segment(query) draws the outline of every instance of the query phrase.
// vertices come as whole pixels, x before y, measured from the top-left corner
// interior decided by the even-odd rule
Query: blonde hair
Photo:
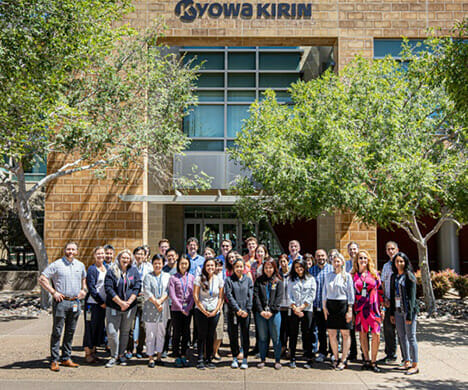
[[[343,279],[343,280],[347,281],[347,273],[345,268],[346,262],[343,256],[338,250],[334,249],[333,250],[332,249],[333,253],[332,252],[331,256],[333,259],[338,258],[342,262],[341,271],[340,273]]]
[[[356,256],[353,260],[353,267],[352,265],[351,275],[353,275],[359,271],[358,259],[360,254],[362,253],[366,255],[368,259],[367,269],[370,274],[376,279],[379,277],[376,269],[374,260],[371,257],[369,253],[365,250],[359,250],[359,251]]]
[[[129,249],[125,249],[121,251],[120,251],[116,257],[116,259],[110,268],[118,280],[122,275],[122,271],[120,261],[121,256],[124,254],[128,254],[130,257],[131,261],[131,265],[132,265],[134,261],[134,257],[132,253]]]

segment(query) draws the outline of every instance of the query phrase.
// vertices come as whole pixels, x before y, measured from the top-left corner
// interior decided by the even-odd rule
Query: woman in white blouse
[[[164,345],[166,328],[167,323],[170,316],[168,296],[168,289],[170,274],[162,271],[164,264],[164,258],[160,255],[155,255],[152,260],[153,272],[146,274],[143,280],[143,295],[145,300],[143,307],[143,314],[142,318],[145,323],[146,333],[146,352],[149,358],[148,366],[152,368],[157,364],[162,365],[161,357]],[[155,351],[157,354],[157,359],[155,364],[154,358]]]
[[[345,270],[345,261],[343,257],[339,252],[334,252],[332,260],[334,271],[324,275],[324,283],[322,293],[322,298],[323,310],[326,321],[330,343],[334,358],[332,364],[335,369],[342,370],[347,367],[347,358],[350,346],[350,330],[352,326],[352,318],[353,316],[352,309],[354,302],[354,286],[352,278]],[[342,360],[339,360],[337,334],[338,329],[342,333],[343,340]]]
[[[300,259],[296,259],[293,263],[289,276],[288,289],[291,312],[289,316],[290,361],[290,368],[296,368],[296,350],[299,328],[300,326],[302,333],[302,340],[304,355],[306,361],[304,368],[312,368],[312,343],[313,321],[313,303],[315,299],[316,291],[316,282],[314,277],[309,274],[305,260]]]

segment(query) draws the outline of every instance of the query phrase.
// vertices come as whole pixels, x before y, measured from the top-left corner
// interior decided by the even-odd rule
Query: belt
[[[78,297],[71,297],[63,296],[63,299],[67,301],[73,301],[78,300]]]

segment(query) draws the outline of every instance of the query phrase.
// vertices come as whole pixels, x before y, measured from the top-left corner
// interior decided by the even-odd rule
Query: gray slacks
[[[106,327],[109,347],[111,352],[111,357],[116,358],[124,354],[127,346],[130,331],[136,312],[136,305],[132,308],[123,312],[107,307],[106,310],[106,315],[107,325]]]
[[[68,301],[64,300],[60,302],[53,301],[53,325],[50,343],[51,360],[58,362],[60,355],[60,341],[64,327],[65,327],[62,345],[62,351],[61,360],[64,361],[71,358],[73,337],[75,332],[76,326],[81,310],[81,306],[79,301]]]

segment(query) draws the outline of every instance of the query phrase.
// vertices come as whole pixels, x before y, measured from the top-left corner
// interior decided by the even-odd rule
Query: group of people
[[[84,300],[85,322],[84,344],[86,363],[97,363],[96,347],[107,344],[111,355],[105,366],[126,365],[128,358],[148,356],[148,366],[162,365],[171,345],[176,367],[189,367],[187,355],[190,343],[196,345],[199,369],[215,368],[226,322],[232,359],[231,368],[248,369],[248,353],[259,355],[258,368],[264,368],[269,347],[272,342],[275,370],[282,367],[281,358],[288,357],[290,368],[296,368],[298,337],[301,332],[304,368],[311,368],[314,362],[324,362],[328,355],[332,367],[337,370],[345,369],[349,362],[357,359],[356,331],[359,335],[364,370],[382,371],[378,364],[396,361],[395,328],[403,360],[397,368],[409,375],[419,373],[416,334],[417,303],[416,298],[416,280],[408,258],[392,240],[386,244],[388,260],[379,276],[376,264],[367,251],[360,249],[355,241],[347,245],[349,261],[337,250],[317,249],[314,255],[300,255],[300,243],[294,240],[289,243],[289,254],[281,254],[277,260],[271,257],[266,246],[258,243],[256,238],[250,237],[245,241],[248,252],[243,256],[233,249],[231,240],[222,240],[219,256],[208,246],[200,256],[198,239],[192,237],[187,241],[185,254],[179,255],[166,239],[159,241],[159,253],[151,258],[148,246],[121,250],[114,259],[114,248],[109,245],[93,249],[94,263],[88,269],[76,258],[78,247],[73,241],[66,245],[63,257],[50,264],[39,277],[40,285],[53,296],[53,328],[51,338],[51,370],[58,371],[61,366],[78,367],[71,359],[71,343],[81,308],[80,300]],[[386,357],[377,361],[382,324],[384,328]],[[250,323],[255,323],[255,347],[250,351]],[[60,357],[60,337],[65,326],[65,332]]]

